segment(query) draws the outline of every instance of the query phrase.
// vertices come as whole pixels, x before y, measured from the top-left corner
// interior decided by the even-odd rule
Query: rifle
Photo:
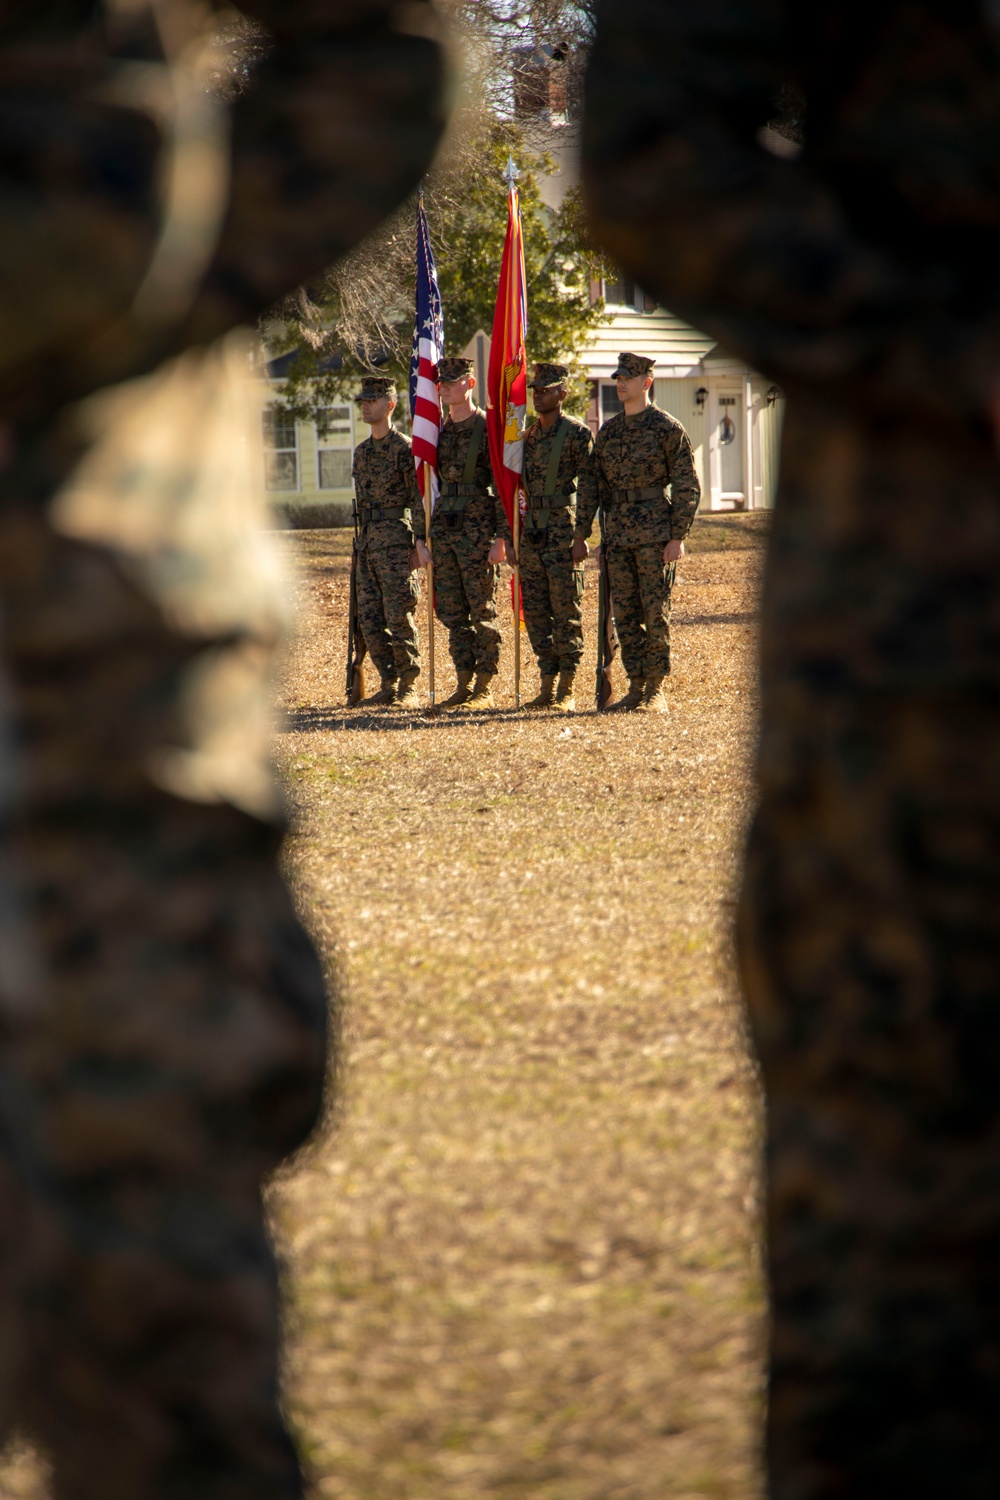
[[[358,620],[357,576],[358,560],[358,510],[355,502],[354,511],[354,535],[351,558],[346,683],[347,706],[353,707],[360,703],[365,695],[365,682],[363,666],[367,648]]]
[[[598,640],[597,668],[595,689],[597,712],[603,711],[613,696],[613,687],[611,667],[618,650],[618,642],[613,617],[606,547],[602,540],[599,553]]]

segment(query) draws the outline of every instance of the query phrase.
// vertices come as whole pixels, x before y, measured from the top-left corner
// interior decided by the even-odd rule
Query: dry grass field
[[[588,651],[575,718],[514,713],[509,610],[498,712],[436,717],[342,709],[348,538],[342,533],[301,533],[283,538],[304,599],[301,630],[285,672],[278,759],[297,817],[286,859],[299,901],[342,996],[343,1055],[337,1104],[322,1136],[272,1189],[273,1216],[286,1263],[289,1316],[287,1402],[319,1498],[340,1500],[758,1500],[763,1308],[757,1238],[758,1091],[742,1033],[730,946],[740,847],[752,800],[755,612],[765,534],[763,516],[710,518],[698,523],[675,597],[675,668],[669,716],[598,716],[591,711],[596,575],[587,575]],[[0,1495],[32,1500],[45,1492],[28,1454],[0,1466]],[[440,697],[454,681],[439,626]],[[532,696],[538,679],[529,659],[523,687]]]

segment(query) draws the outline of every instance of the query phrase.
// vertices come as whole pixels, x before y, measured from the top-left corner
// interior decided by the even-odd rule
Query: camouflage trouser
[[[410,567],[410,547],[381,548],[370,546],[359,551],[357,576],[359,619],[363,636],[373,661],[383,679],[396,680],[407,671],[420,670],[419,639],[415,613],[419,595],[416,576]]]
[[[629,678],[669,674],[671,669],[670,646],[671,594],[675,569],[663,563],[664,542],[630,547],[617,543],[608,548],[607,556],[615,624],[621,644],[623,666]]]
[[[520,563],[524,618],[530,641],[542,675],[554,675],[560,671],[573,671],[578,667],[583,654],[582,603],[585,583],[583,566],[574,564],[569,545],[562,543],[553,547],[536,547],[523,538],[520,553]]]
[[[434,544],[434,581],[436,614],[449,632],[449,650],[456,670],[494,674],[498,671],[501,635],[497,621],[496,592],[499,570],[487,561],[489,543],[472,551],[435,537]]]

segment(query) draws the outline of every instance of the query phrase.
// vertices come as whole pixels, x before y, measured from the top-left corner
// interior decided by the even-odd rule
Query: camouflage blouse
[[[391,426],[387,436],[378,440],[370,436],[355,449],[353,468],[355,499],[361,531],[360,546],[365,547],[413,546],[415,534],[423,536],[423,508],[409,440]],[[389,508],[410,506],[410,519],[366,519],[370,506]]]
[[[621,412],[604,424],[598,434],[595,448],[598,470],[598,499],[603,512],[602,527],[605,542],[636,546],[683,539],[689,533],[701,496],[690,440],[681,423],[652,403],[645,410],[631,417]],[[670,486],[670,499],[614,499],[616,491]],[[588,536],[593,525],[594,512],[585,513],[581,504],[578,517],[579,534]]]

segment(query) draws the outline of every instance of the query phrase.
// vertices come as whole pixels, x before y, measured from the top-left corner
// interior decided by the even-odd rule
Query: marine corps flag
[[[516,169],[512,159],[508,167],[508,222],[497,297],[488,374],[487,423],[491,461],[494,476],[513,536],[516,557],[519,552],[525,420],[527,401],[527,370],[526,347],[527,315],[525,258]],[[519,568],[515,560],[512,600],[515,622],[515,694],[519,706],[521,596]]]

